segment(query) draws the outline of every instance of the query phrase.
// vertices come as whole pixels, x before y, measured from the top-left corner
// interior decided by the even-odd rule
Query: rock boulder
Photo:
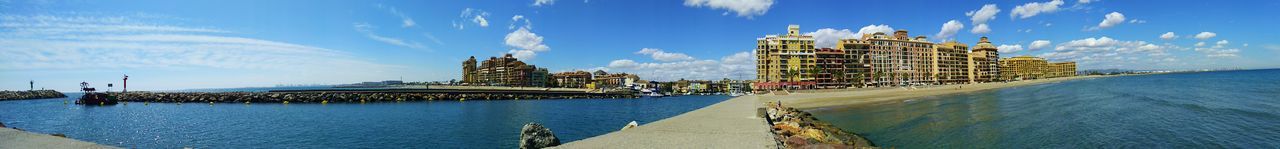
[[[520,140],[520,149],[537,149],[555,146],[560,145],[560,141],[553,133],[550,129],[543,126],[537,123],[530,123],[523,126],[521,133]]]

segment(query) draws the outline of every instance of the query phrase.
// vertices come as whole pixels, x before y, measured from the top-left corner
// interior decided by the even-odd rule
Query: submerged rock
[[[523,126],[521,133],[520,140],[520,149],[537,149],[555,146],[560,145],[559,139],[554,135],[550,129],[543,126],[537,123],[530,123]]]

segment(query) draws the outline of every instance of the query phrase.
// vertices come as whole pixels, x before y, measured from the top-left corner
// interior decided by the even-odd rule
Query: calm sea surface
[[[812,110],[820,119],[831,122],[844,129],[862,134],[880,146],[904,148],[1275,148],[1280,147],[1280,70],[1262,70],[1169,74],[1115,77],[1071,81],[963,94],[931,97],[881,105],[833,108]]]
[[[655,99],[596,99],[469,101],[448,101],[352,104],[292,104],[288,105],[260,103],[252,104],[207,104],[191,103],[183,104],[133,103],[102,107],[63,105],[64,100],[74,103],[74,99],[60,99],[0,101],[0,121],[9,126],[40,133],[62,133],[72,138],[109,145],[133,148],[176,148],[185,147],[208,148],[518,148],[519,131],[524,124],[536,121],[548,127],[565,143],[605,134],[619,129],[632,120],[644,124],[670,117],[726,100],[728,96],[682,96]],[[67,94],[76,98],[81,94]]]

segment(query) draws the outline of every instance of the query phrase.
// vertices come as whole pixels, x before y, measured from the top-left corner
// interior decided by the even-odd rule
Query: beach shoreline
[[[834,108],[864,106],[869,106],[888,103],[900,102],[925,97],[984,91],[989,90],[1034,85],[1056,83],[1077,80],[1124,76],[1131,76],[1129,75],[1091,75],[1089,76],[1079,76],[1043,79],[1003,82],[978,83],[974,84],[961,84],[939,85],[912,88],[896,87],[868,88],[801,91],[795,92],[786,95],[764,94],[756,95],[764,102],[780,102],[787,106],[804,110],[812,110]]]

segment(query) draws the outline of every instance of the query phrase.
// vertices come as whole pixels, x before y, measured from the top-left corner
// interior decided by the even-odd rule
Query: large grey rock
[[[6,127],[1,121],[0,124],[0,128],[6,128]]]
[[[556,146],[561,144],[558,138],[554,135],[550,129],[536,123],[530,123],[523,126],[521,133],[520,140],[520,149],[538,149],[548,147]]]

